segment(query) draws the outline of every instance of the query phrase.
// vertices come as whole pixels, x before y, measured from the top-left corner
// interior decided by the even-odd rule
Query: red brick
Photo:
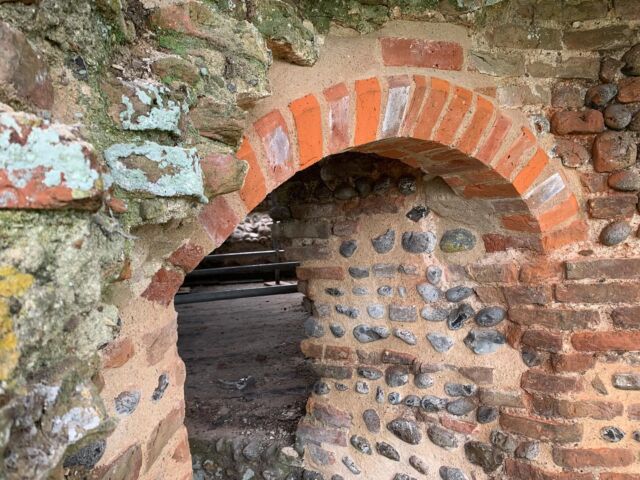
[[[598,135],[595,139],[592,146],[593,166],[596,172],[611,172],[629,167],[635,164],[637,159],[637,147],[634,139],[626,132],[607,131]]]
[[[289,131],[282,113],[278,110],[273,110],[257,120],[253,125],[261,140],[267,161],[267,168],[269,173],[276,184],[280,184],[292,175],[295,171],[292,148]]]
[[[440,419],[442,426],[450,430],[461,433],[466,434],[470,434],[474,432],[477,427],[476,423],[459,420],[452,417],[448,415],[443,415]]]
[[[354,141],[355,146],[363,145],[376,140],[381,110],[381,88],[378,80],[376,77],[363,80],[359,80],[355,82],[356,99],[356,123]]]
[[[383,350],[381,358],[382,363],[388,364],[411,365],[416,361],[416,356],[409,353],[390,350]]]
[[[609,191],[608,182],[608,174],[604,173],[588,172],[579,172],[579,175],[582,187],[586,190],[587,193],[600,193]]]
[[[573,449],[553,448],[553,461],[559,466],[569,468],[582,469],[590,467],[602,467],[609,468],[630,466],[635,460],[635,456],[632,450],[620,448],[600,448],[578,449]]]
[[[347,443],[346,433],[342,430],[335,428],[331,428],[313,425],[304,419],[298,426],[296,432],[297,440],[304,445],[308,443],[317,444],[327,443],[346,447]]]
[[[444,145],[452,145],[455,135],[469,110],[473,99],[473,94],[470,90],[460,87],[454,87],[453,95],[446,112],[434,136],[434,140]]]
[[[523,265],[520,272],[520,281],[523,283],[544,283],[550,280],[556,280],[562,278],[563,269],[561,263],[549,260],[548,258],[543,257],[532,263]]]
[[[576,372],[583,373],[593,368],[596,362],[594,356],[589,354],[575,353],[565,354],[552,355],[551,360],[552,366],[555,372],[560,373],[571,373]]]
[[[620,258],[616,259],[603,259],[587,260],[567,261],[565,264],[566,274],[567,278],[572,280],[608,278],[615,279],[632,279],[640,276],[640,259],[634,258]]]
[[[150,301],[158,303],[164,306],[168,306],[173,300],[184,279],[184,273],[173,270],[169,270],[165,268],[160,268],[154,275],[150,283],[141,296]]]
[[[499,303],[500,304],[505,304],[506,302],[502,288],[495,286],[491,286],[479,285],[474,288],[474,290],[479,299],[482,303],[491,304]]]
[[[640,101],[640,78],[633,77],[629,78],[625,78],[621,79],[618,83],[618,93],[617,98],[619,102],[623,103],[627,103],[636,102]]]
[[[188,441],[188,437],[185,430],[183,437],[178,444],[175,449],[171,457],[174,460],[179,463],[183,463],[189,461],[190,462],[191,458]]]
[[[604,472],[599,474],[599,480],[640,480],[640,474],[618,473],[608,472]]]
[[[328,403],[319,401],[312,397],[307,404],[307,410],[315,420],[319,421],[324,424],[332,427],[345,428],[351,427],[352,423],[352,415],[345,411],[336,408]]]
[[[522,389],[554,394],[560,394],[581,391],[584,389],[583,383],[580,377],[573,377],[553,375],[534,370],[527,370],[522,376],[521,383]]]
[[[567,472],[565,473],[544,471],[527,462],[513,459],[507,458],[505,462],[505,472],[510,480],[595,480],[594,474],[589,473]]]
[[[328,149],[330,153],[334,153],[344,150],[350,146],[350,128],[351,124],[349,91],[344,83],[340,83],[325,90],[323,93],[327,102],[329,111],[329,117],[328,121],[329,129]]]
[[[551,286],[547,285],[518,285],[504,288],[505,297],[510,306],[522,304],[528,304],[545,305],[551,302],[553,298]]]
[[[625,329],[640,329],[640,307],[637,306],[633,307],[622,307],[613,310],[611,315],[614,327]]]
[[[151,434],[147,443],[146,458],[147,470],[159,458],[165,446],[183,424],[184,418],[184,405],[180,405],[168,413],[160,422]]]
[[[573,334],[572,339],[572,343],[575,349],[579,351],[597,352],[618,351],[640,351],[640,332],[627,332],[611,331],[603,332],[581,332]]]
[[[298,267],[296,270],[298,280],[343,280],[345,277],[345,270],[341,267]]]
[[[540,420],[533,418],[516,416],[501,411],[500,418],[500,424],[502,428],[512,433],[520,434],[535,439],[557,443],[572,443],[581,441],[583,434],[583,425],[572,423],[562,423],[545,420]]]
[[[567,226],[555,231],[543,235],[542,240],[542,247],[545,252],[549,252],[568,244],[575,244],[588,238],[588,228],[586,222],[581,219],[575,221]]]
[[[516,391],[500,391],[481,388],[478,392],[478,397],[479,401],[482,405],[489,406],[519,408],[524,408],[523,394],[520,390]]]
[[[193,243],[187,242],[174,251],[169,258],[169,262],[175,266],[182,269],[186,273],[191,272],[200,262],[203,258],[205,253],[202,247]]]
[[[628,404],[627,407],[627,413],[629,420],[636,421],[640,421],[640,404]]]
[[[544,330],[528,330],[524,332],[520,341],[522,345],[526,345],[535,349],[553,353],[557,353],[561,351],[563,346],[563,335],[560,333],[551,332]]]
[[[467,378],[471,380],[477,384],[493,384],[493,373],[494,369],[489,367],[458,367],[458,373]]]
[[[568,139],[559,138],[557,141],[556,154],[561,160],[563,165],[572,168],[576,168],[587,163],[590,159],[590,153],[585,147],[574,138],[566,138]]]
[[[483,240],[487,253],[503,251],[510,249],[519,249],[537,251],[541,251],[542,247],[541,242],[537,238],[529,236],[510,236],[498,234],[483,234]]]
[[[461,70],[464,61],[463,50],[460,44],[452,42],[402,38],[385,37],[380,39],[383,61],[386,66],[407,66],[425,68],[433,68],[443,70]]]
[[[135,346],[131,339],[126,337],[124,338],[117,339],[106,346],[101,352],[102,364],[102,368],[106,369],[109,368],[117,368],[123,365],[131,358],[132,358],[135,352]]]
[[[504,263],[502,264],[490,263],[483,265],[475,264],[469,265],[466,269],[468,273],[476,282],[484,284],[487,283],[513,283],[517,281],[518,275],[518,265],[514,263]]]
[[[537,414],[548,417],[562,417],[567,419],[588,418],[599,420],[611,420],[623,414],[623,404],[619,402],[609,402],[594,400],[572,400],[560,399],[542,395],[533,395],[533,409]]]
[[[527,128],[522,127],[516,139],[511,144],[506,152],[495,165],[495,170],[501,174],[506,179],[510,179],[513,173],[519,166],[527,163],[530,157],[531,150],[536,144],[536,139],[532,132]]]
[[[222,196],[218,196],[209,201],[202,210],[199,216],[199,220],[213,242],[216,248],[223,243],[239,223],[241,219],[226,199]]]
[[[320,107],[318,101],[314,95],[310,94],[306,96],[296,100],[289,104],[294,120],[296,126],[299,154],[300,167],[304,168],[313,163],[319,160],[323,157],[323,142],[322,123]]]
[[[146,352],[147,360],[149,365],[155,365],[163,358],[168,350],[176,345],[177,339],[177,326],[175,321],[171,321],[168,325],[146,334],[142,339],[147,347]]]
[[[238,190],[246,179],[246,170],[244,162],[232,155],[226,154],[210,153],[200,158],[200,163],[204,178],[205,193],[209,198]]]
[[[638,200],[637,195],[631,194],[617,194],[604,197],[593,198],[588,201],[589,213],[592,218],[601,219],[616,219],[631,218],[636,211]]]
[[[134,480],[138,478],[142,467],[142,449],[139,444],[135,444],[126,449],[123,453],[119,454],[115,459],[105,465],[101,465],[92,470],[91,474],[94,478],[103,479],[111,479]]]
[[[244,183],[240,191],[240,195],[247,208],[248,212],[252,210],[266,197],[267,191],[264,176],[259,164],[253,148],[250,143],[247,137],[244,137],[237,153],[237,158],[247,162],[249,167]]]
[[[525,326],[533,326],[538,325],[561,330],[578,330],[593,327],[599,324],[600,320],[600,315],[598,311],[585,310],[541,308],[523,308],[519,307],[509,309],[509,320]]]
[[[601,112],[597,110],[587,110],[583,111],[562,111],[558,112],[552,117],[551,124],[552,132],[558,135],[598,133],[604,131],[604,118]]]
[[[485,140],[479,148],[476,157],[485,164],[491,164],[495,156],[500,149],[510,130],[511,129],[512,121],[509,117],[501,114],[497,118]]]
[[[632,283],[610,282],[612,283],[592,284],[570,284],[556,285],[556,297],[559,302],[576,303],[631,303],[640,301],[640,283]]]
[[[419,118],[413,132],[413,137],[420,139],[427,140],[431,139],[432,131],[439,118],[448,97],[450,89],[450,85],[447,81],[435,78],[432,78],[430,91],[423,107]]]
[[[463,191],[463,196],[467,198],[484,198],[488,199],[505,198],[515,198],[519,196],[518,192],[511,183],[504,182],[500,183],[487,183],[471,185],[466,186]]]
[[[470,155],[474,153],[494,114],[495,108],[492,102],[481,96],[477,96],[476,104],[473,116],[470,123],[464,132],[456,142],[455,146],[461,151]]]

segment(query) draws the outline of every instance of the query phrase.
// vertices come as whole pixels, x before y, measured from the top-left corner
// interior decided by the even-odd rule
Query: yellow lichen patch
[[[19,356],[19,352],[17,338],[13,330],[13,323],[11,318],[8,300],[2,299],[2,297],[8,298],[23,295],[33,283],[33,276],[18,272],[15,268],[8,266],[0,266],[0,381],[7,380],[11,375],[18,362]]]
[[[18,272],[14,267],[8,266],[0,266],[0,297],[9,297],[22,295],[33,283],[33,278],[31,275]]]

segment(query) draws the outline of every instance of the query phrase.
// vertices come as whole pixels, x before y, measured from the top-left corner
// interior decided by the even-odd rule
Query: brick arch
[[[501,219],[502,230],[484,236],[485,248],[490,252],[519,247],[545,253],[586,237],[586,228],[578,201],[570,189],[563,173],[552,163],[533,133],[526,125],[503,112],[489,98],[438,77],[400,75],[384,77],[375,77],[344,83],[291,100],[283,98],[281,106],[254,120],[246,130],[237,157],[248,162],[249,171],[240,195],[245,211],[249,212],[271,191],[298,171],[308,167],[326,156],[350,150],[372,153],[401,161],[440,177],[458,194],[466,198],[487,200]],[[221,243],[239,220],[222,199],[216,199],[202,215],[203,224],[216,244]]]

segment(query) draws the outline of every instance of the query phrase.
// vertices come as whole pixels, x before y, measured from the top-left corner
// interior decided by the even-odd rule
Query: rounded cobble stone
[[[474,289],[464,286],[457,286],[451,288],[446,291],[445,295],[446,299],[450,302],[459,302],[468,298],[474,294]]]
[[[386,232],[376,237],[371,240],[374,250],[379,254],[384,254],[390,252],[393,248],[395,241],[395,231],[389,228]]]
[[[418,254],[423,253],[430,253],[434,251],[436,243],[436,236],[431,232],[405,232],[402,236],[402,246],[405,251],[409,253],[414,253]]]
[[[475,247],[476,242],[476,238],[474,234],[468,230],[463,228],[459,228],[446,231],[443,235],[440,242],[440,247],[443,252],[449,253],[453,253],[471,250]]]
[[[506,311],[504,308],[497,306],[493,306],[489,307],[485,307],[478,311],[475,317],[475,320],[478,325],[482,327],[492,327],[497,325],[503,321],[506,316]]]
[[[358,246],[356,240],[347,240],[342,242],[340,246],[339,251],[342,256],[346,258],[350,258],[356,251]]]
[[[618,221],[615,221],[607,225],[602,231],[600,235],[600,239],[601,243],[607,246],[613,246],[621,243],[627,239],[632,232],[632,228],[628,222],[622,220]]]

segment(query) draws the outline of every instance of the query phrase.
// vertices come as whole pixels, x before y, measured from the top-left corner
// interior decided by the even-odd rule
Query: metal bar
[[[232,290],[213,292],[207,292],[187,294],[180,294],[176,295],[174,302],[177,305],[195,303],[199,303],[222,300],[244,298],[264,296],[291,293],[298,293],[298,288],[296,283],[289,285],[281,285],[244,289]]]
[[[255,256],[268,255],[272,255],[278,253],[283,253],[284,251],[283,249],[278,252],[274,250],[266,250],[262,251],[239,252],[219,254],[212,254],[205,256],[203,260],[215,261],[218,260],[226,260],[240,258],[245,258]]]
[[[208,268],[196,270],[190,273],[186,277],[188,280],[192,279],[206,277],[210,277],[218,275],[242,273],[267,272],[273,271],[278,269],[283,270],[291,270],[300,265],[300,262],[278,262],[280,263],[262,264],[248,265],[228,267]]]

